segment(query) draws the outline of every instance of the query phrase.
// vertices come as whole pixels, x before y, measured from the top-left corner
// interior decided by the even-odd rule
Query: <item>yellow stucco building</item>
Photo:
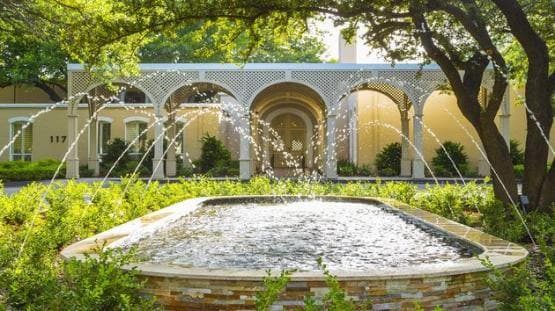
[[[434,65],[419,69],[418,65],[402,64],[393,68],[383,64],[355,64],[353,53],[344,48],[340,64],[248,64],[242,68],[229,64],[141,64],[141,73],[138,77],[116,80],[112,89],[98,82],[78,64],[68,64],[68,94],[59,94],[69,99],[62,103],[54,103],[39,89],[26,86],[11,86],[0,89],[0,146],[3,146],[0,161],[21,160],[33,161],[50,158],[67,160],[67,177],[77,177],[79,165],[86,164],[97,172],[106,143],[118,137],[132,144],[130,152],[138,152],[150,141],[154,140],[154,177],[175,176],[175,163],[182,160],[185,166],[200,156],[201,139],[206,133],[218,137],[230,149],[233,158],[240,161],[241,178],[271,171],[286,175],[291,169],[320,173],[330,178],[337,177],[337,160],[344,160],[373,167],[377,153],[392,142],[401,142],[403,147],[401,175],[424,178],[425,162],[431,161],[440,142],[451,141],[463,144],[472,170],[480,175],[489,175],[488,165],[480,151],[481,145],[473,128],[460,113],[454,96],[438,90],[438,85],[445,81],[442,72]],[[523,144],[526,133],[526,111],[522,104],[522,92],[510,87],[498,118],[499,128],[506,140],[515,139]],[[551,145],[555,145],[555,127],[551,133]],[[163,140],[177,148],[164,148]]]

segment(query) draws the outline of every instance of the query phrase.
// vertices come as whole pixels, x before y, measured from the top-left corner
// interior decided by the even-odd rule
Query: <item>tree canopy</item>
[[[280,29],[260,28],[263,32],[253,32],[240,20],[210,20],[199,18],[172,25],[168,28],[156,27],[152,29],[141,25],[147,21],[135,14],[150,10],[146,7],[137,11],[132,2],[123,1],[119,4],[109,1],[54,1],[32,0],[28,1],[6,1],[1,4],[0,23],[0,87],[11,85],[26,84],[40,87],[54,102],[62,99],[60,93],[65,92],[66,66],[67,61],[88,63],[97,75],[107,80],[120,75],[126,76],[135,73],[137,62],[181,62],[185,63],[198,62],[320,62],[325,48],[319,36],[306,33],[304,23],[287,25]],[[86,21],[100,23],[99,27],[82,26]]]
[[[3,4],[6,8],[0,15],[6,22],[0,22],[0,29],[20,28],[20,32],[36,35],[46,29],[59,40],[62,48],[71,59],[85,64],[103,78],[135,74],[140,57],[160,53],[171,59],[199,56],[183,49],[183,42],[173,49],[148,45],[164,38],[174,38],[182,29],[198,29],[192,37],[209,43],[200,55],[217,59],[236,59],[253,54],[254,48],[262,46],[268,37],[281,38],[302,34],[306,29],[306,19],[324,14],[332,16],[336,24],[345,27],[343,34],[349,38],[361,26],[368,30],[364,33],[365,44],[381,50],[392,62],[408,59],[422,59],[424,63],[433,61],[439,65],[457,99],[458,107],[477,132],[495,172],[493,177],[495,193],[499,199],[509,204],[516,202],[518,194],[515,177],[511,164],[509,150],[494,121],[511,78],[521,82],[525,90],[525,104],[528,111],[523,192],[530,197],[531,206],[548,209],[555,199],[555,162],[547,171],[548,148],[542,133],[549,133],[553,122],[552,94],[555,87],[555,75],[553,65],[554,31],[554,3],[548,0],[405,0],[345,1],[299,0],[218,0],[214,1],[126,0],[30,0],[26,1],[8,0]],[[480,100],[484,90],[483,78],[492,73],[493,84],[486,89],[487,101]],[[211,53],[210,47],[218,47],[224,52]],[[277,48],[284,47],[278,40]]]

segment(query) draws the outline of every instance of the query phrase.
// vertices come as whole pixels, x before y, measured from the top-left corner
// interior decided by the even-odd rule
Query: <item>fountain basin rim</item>
[[[155,232],[202,206],[226,203],[265,202],[279,202],[312,199],[328,201],[378,204],[442,232],[456,239],[481,249],[482,253],[477,257],[459,259],[456,264],[446,267],[437,266],[427,267],[405,267],[356,271],[331,270],[332,274],[336,275],[339,280],[372,280],[403,279],[415,277],[434,277],[464,274],[489,270],[479,260],[488,258],[496,269],[505,268],[522,262],[528,255],[527,250],[520,246],[432,213],[408,205],[392,199],[368,197],[335,196],[294,196],[250,195],[252,196],[236,196],[202,197],[185,200],[135,219],[93,236],[75,243],[62,250],[61,255],[66,260],[73,258],[84,260],[87,254],[95,258],[94,251],[101,245],[111,248],[120,246],[124,243],[131,243],[147,232]],[[268,274],[266,269],[223,268],[217,269],[190,267],[176,264],[143,262],[129,265],[126,269],[136,268],[143,276],[172,277],[195,279],[228,280],[259,280]],[[319,281],[325,279],[321,271],[297,271],[292,274],[292,280],[303,281]],[[280,270],[272,269],[272,275],[278,275]]]

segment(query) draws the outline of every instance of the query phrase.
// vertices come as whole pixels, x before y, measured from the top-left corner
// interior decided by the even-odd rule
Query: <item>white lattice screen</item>
[[[245,107],[249,107],[258,93],[271,85],[284,82],[299,83],[311,88],[319,94],[329,109],[333,109],[340,99],[354,90],[369,89],[381,92],[388,96],[398,103],[402,103],[405,94],[413,105],[423,105],[424,100],[441,85],[446,83],[445,75],[436,67],[432,69],[421,68],[417,65],[411,65],[413,69],[398,69],[394,68],[386,69],[377,65],[375,69],[371,65],[319,64],[314,64],[308,70],[304,64],[289,64],[261,65],[256,70],[250,69],[248,64],[245,68],[236,67],[229,70],[230,65],[222,64],[222,69],[214,70],[213,66],[208,68],[203,64],[197,64],[198,68],[181,69],[170,64],[165,69],[144,71],[137,77],[118,79],[117,82],[130,84],[141,90],[157,105],[166,102],[170,96],[176,92],[181,93],[186,93],[185,89],[195,83],[210,83],[214,84],[234,97]],[[69,83],[72,95],[79,94],[88,91],[101,83],[82,70],[70,70],[70,76]],[[489,85],[487,80],[484,84]]]

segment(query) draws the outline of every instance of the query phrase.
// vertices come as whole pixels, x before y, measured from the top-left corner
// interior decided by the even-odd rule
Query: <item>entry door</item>
[[[272,148],[272,166],[275,168],[304,168],[306,161],[305,156],[307,148],[306,143],[306,129],[303,120],[297,116],[292,114],[286,114],[276,117],[272,122],[273,136],[271,150]]]

